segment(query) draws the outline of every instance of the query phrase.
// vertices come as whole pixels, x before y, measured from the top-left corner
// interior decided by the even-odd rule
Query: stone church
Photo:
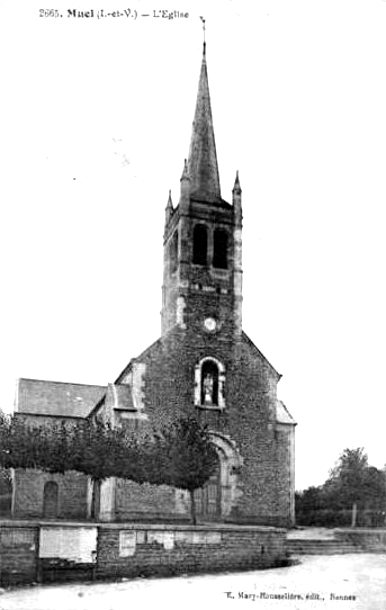
[[[278,373],[242,329],[242,191],[237,173],[230,203],[223,199],[221,194],[207,72],[205,42],[188,160],[184,162],[178,206],[174,207],[170,196],[165,209],[161,336],[141,354],[131,360],[114,382],[105,387],[24,379],[19,379],[14,411],[32,423],[40,425],[99,416],[117,426],[124,424],[138,430],[151,422],[157,424],[174,415],[185,413],[196,414],[201,421],[209,426],[212,440],[218,452],[218,468],[205,487],[196,493],[199,520],[288,526],[294,523],[294,439],[295,423],[284,405],[277,397]],[[12,515],[21,517],[84,519],[90,516],[91,485],[86,476],[79,474],[54,475],[32,471],[16,471]],[[184,491],[164,486],[139,485],[128,481],[109,479],[102,484],[99,503],[99,518],[107,521],[174,519],[182,521],[189,518],[189,497]]]

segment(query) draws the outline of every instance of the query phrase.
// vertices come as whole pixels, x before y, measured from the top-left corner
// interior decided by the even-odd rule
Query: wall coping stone
[[[93,528],[125,530],[129,529],[136,530],[149,530],[198,531],[249,531],[266,533],[273,532],[287,533],[287,529],[272,526],[227,524],[219,523],[209,524],[199,524],[195,525],[189,524],[159,523],[119,522],[119,523],[80,521],[56,521],[34,520],[0,520],[0,528],[25,527],[43,527],[72,528],[76,527],[83,528]]]
[[[355,533],[360,534],[386,534],[386,528],[384,527],[336,527],[335,529],[334,527],[334,532],[343,532],[346,534],[350,533],[351,534]]]

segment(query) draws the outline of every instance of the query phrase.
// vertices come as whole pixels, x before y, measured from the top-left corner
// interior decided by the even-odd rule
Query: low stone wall
[[[386,529],[347,528],[334,529],[334,537],[339,540],[350,543],[361,548],[363,551],[374,552],[381,552],[386,553]]]
[[[37,580],[37,564],[39,537],[39,527],[35,524],[26,524],[21,527],[3,526],[0,521],[0,585],[27,583],[33,582]]]
[[[106,524],[34,522],[21,522],[7,521],[0,523],[0,585],[5,586],[22,583],[80,579],[112,579],[124,577],[163,575],[172,575],[183,573],[257,569],[282,565],[286,558],[286,530],[268,527],[215,525],[195,526],[168,524]]]
[[[112,525],[100,528],[98,543],[98,577],[105,577],[149,575],[171,575],[181,573],[222,571],[231,570],[256,569],[279,565],[285,558],[286,531],[267,527],[217,526],[155,525]]]

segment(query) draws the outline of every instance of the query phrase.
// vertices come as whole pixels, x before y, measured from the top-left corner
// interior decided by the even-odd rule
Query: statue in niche
[[[212,374],[208,372],[205,376],[203,381],[204,397],[204,403],[207,404],[213,404],[214,400],[214,381],[213,376]]]

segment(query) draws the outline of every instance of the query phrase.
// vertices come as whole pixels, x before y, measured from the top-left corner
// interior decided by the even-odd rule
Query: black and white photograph
[[[251,603],[258,609],[383,610],[386,606],[386,340],[385,241],[386,177],[386,0],[180,0],[174,4],[146,0],[67,3],[59,0],[45,6],[33,0],[0,0],[0,132],[1,270],[0,363],[3,383],[0,410],[0,610],[123,610],[140,607],[240,609]]]

